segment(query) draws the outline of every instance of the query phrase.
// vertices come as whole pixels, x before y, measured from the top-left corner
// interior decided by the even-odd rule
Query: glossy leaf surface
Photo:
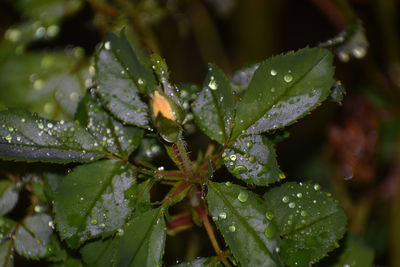
[[[252,79],[256,70],[257,70],[260,64],[253,64],[253,65],[243,68],[234,72],[230,80],[230,83],[233,90],[236,94],[239,94],[246,90]]]
[[[231,125],[233,117],[233,109],[234,107],[232,91],[229,82],[222,71],[217,66],[209,64],[209,71],[203,85],[203,87],[196,101],[191,105],[195,116],[195,120],[200,129],[212,139],[223,145],[229,138],[231,130]]]
[[[163,218],[160,209],[154,209],[142,214],[128,222],[121,232],[112,239],[98,241],[90,243],[81,249],[84,260],[88,266],[110,266],[111,264],[122,267],[129,266],[159,266],[164,249],[165,241],[165,222]]]
[[[97,89],[103,102],[107,109],[111,111],[115,116],[123,121],[123,122],[141,127],[148,127],[148,106],[141,98],[138,91],[145,92],[148,90],[154,90],[156,82],[152,72],[146,68],[140,63],[125,37],[123,33],[118,37],[112,33],[108,33],[106,41],[98,53],[95,61]]]
[[[135,201],[136,196],[133,192],[137,186],[135,175],[132,170],[121,161],[105,160],[94,163],[76,167],[72,172],[65,177],[63,181],[58,187],[55,199],[54,212],[55,210],[55,220],[62,239],[66,239],[68,243],[72,247],[77,247],[87,239],[106,234],[111,232],[122,226],[131,214],[133,210],[131,206]],[[125,194],[128,190],[129,194]]]
[[[50,237],[53,231],[53,230],[49,224],[52,218],[47,214],[37,214],[26,218],[23,222],[18,228],[15,235],[15,239],[14,246],[17,253],[29,259],[36,259],[45,257],[48,254],[47,247],[50,241]]]
[[[0,158],[8,160],[25,161],[40,161],[58,163],[81,162],[87,162],[104,157],[106,153],[101,146],[95,146],[96,140],[80,126],[72,122],[59,121],[59,122],[47,120],[23,110],[15,109],[11,109],[0,112]]]
[[[317,106],[329,95],[331,87],[334,81],[333,78],[334,69],[332,65],[332,56],[327,49],[316,48],[305,48],[294,53],[290,53],[273,57],[263,62],[254,74],[253,78],[239,103],[236,113],[235,126],[233,130],[232,141],[244,131],[248,134],[256,134],[288,125],[306,114]]]
[[[270,233],[272,229],[276,229],[276,226],[270,221],[265,216],[267,209],[263,202],[258,196],[242,187],[228,183],[227,184],[210,182],[208,188],[208,202],[210,214],[221,233],[236,259],[240,262],[242,266],[280,266],[278,256],[275,250],[278,245],[278,232]],[[267,238],[266,231],[269,233]]]
[[[13,209],[16,204],[18,201],[18,193],[14,185],[14,184],[9,181],[5,180],[1,180],[0,183],[0,216],[2,216],[6,214]]]
[[[288,182],[278,187],[273,188],[266,193],[264,197],[268,206],[278,225],[280,234],[282,238],[280,249],[280,255],[285,264],[289,266],[308,266],[316,262],[338,246],[337,241],[342,238],[346,230],[346,217],[342,208],[330,197],[327,194],[320,191],[320,186],[316,184],[299,184],[292,182]]]
[[[259,135],[251,135],[249,136],[245,136],[238,139],[229,147],[224,152],[223,157],[225,165],[230,172],[237,177],[250,184],[265,185],[278,181],[280,177],[284,174],[280,172],[276,159],[275,151],[271,142],[266,137]]]
[[[98,99],[93,94],[87,94],[80,103],[77,111],[76,118],[80,123],[83,126],[89,131],[99,144],[110,152],[114,154],[126,157],[139,146],[144,133],[143,129],[132,126],[126,126],[109,115],[102,107]]]

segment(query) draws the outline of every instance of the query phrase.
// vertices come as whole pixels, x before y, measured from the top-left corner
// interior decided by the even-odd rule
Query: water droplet
[[[238,195],[238,197],[237,197],[240,202],[246,202],[248,198],[248,193],[244,191],[241,191]]]
[[[289,208],[293,208],[297,205],[293,202],[291,202],[288,204]]]
[[[231,161],[235,161],[237,157],[235,156],[237,155],[234,154],[230,155],[230,159]]]
[[[218,88],[218,85],[213,75],[212,77],[211,75],[210,80],[208,86],[210,89],[215,90]]]
[[[119,236],[123,236],[124,232],[124,230],[120,228],[118,229],[117,230],[117,235]]]
[[[277,229],[275,225],[271,223],[272,224],[269,224],[265,230],[265,234],[267,238],[271,238],[275,236],[274,235],[277,233]]]
[[[224,184],[227,186],[231,186],[233,184],[229,181],[228,181]]]
[[[282,198],[282,202],[287,203],[289,202],[289,197],[287,196],[285,196]]]
[[[98,226],[102,229],[105,229],[105,225],[106,224],[102,223]]]
[[[275,88],[271,88],[270,90],[272,94],[273,93],[275,92]]]
[[[293,80],[293,76],[290,74],[286,74],[284,77],[284,81],[288,83],[292,81]]]
[[[225,212],[221,212],[219,215],[219,218],[222,219],[226,219],[227,215]]]
[[[272,211],[267,211],[265,214],[265,215],[268,220],[272,220],[274,217],[274,213],[273,215]]]
[[[23,124],[25,122],[25,118],[22,118],[21,121]]]
[[[98,221],[96,219],[92,219],[94,220],[91,220],[91,224],[96,225],[98,224]]]
[[[313,187],[315,191],[319,191],[320,189],[320,185],[316,184],[313,186]]]
[[[300,214],[301,214],[301,216],[305,217],[307,214],[308,213],[304,210],[302,210]]]
[[[246,142],[248,143],[246,144],[248,148],[251,148],[253,146],[253,142],[249,141],[250,142]]]
[[[350,58],[349,54],[344,51],[340,51],[339,53],[338,51],[338,56],[341,61],[344,62],[348,62]]]
[[[139,85],[143,85],[144,84],[144,80],[142,78],[138,78],[138,83]]]
[[[247,168],[245,166],[241,165],[238,165],[234,167],[233,172],[235,174],[241,174],[247,171]]]
[[[286,177],[286,175],[282,172],[280,173],[279,174],[279,178],[281,179],[285,179]]]
[[[273,69],[271,69],[270,73],[272,76],[276,76],[277,75],[277,71]]]
[[[110,41],[106,41],[108,42],[105,42],[104,47],[106,50],[110,50],[111,49],[111,45]]]
[[[39,79],[35,81],[34,80],[33,87],[35,90],[40,90],[42,89],[44,85],[44,81],[40,79]]]
[[[232,225],[228,227],[229,231],[231,232],[235,232],[236,231],[236,227],[233,225]]]
[[[301,194],[300,192],[295,195],[299,198],[303,197],[302,196],[302,192]]]
[[[6,138],[6,139],[10,144],[12,139],[11,135],[7,135]]]
[[[256,162],[256,158],[254,156],[250,156],[249,159],[250,162],[252,163]]]
[[[366,55],[367,51],[365,47],[361,47],[361,46],[359,47],[355,47],[352,51],[353,56],[356,58],[360,59],[362,58]]]
[[[55,225],[53,221],[50,220],[48,223],[48,226],[53,229],[55,229]]]

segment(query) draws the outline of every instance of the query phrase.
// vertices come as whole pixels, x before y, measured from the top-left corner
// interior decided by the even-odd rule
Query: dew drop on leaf
[[[277,71],[273,69],[271,69],[270,73],[272,76],[276,76],[277,75]]]
[[[242,191],[241,191],[238,196],[239,197],[237,197],[240,202],[246,202],[248,198],[248,194],[246,192]]]
[[[227,216],[225,212],[221,212],[219,215],[219,218],[222,219],[226,219]]]
[[[291,202],[288,204],[289,208],[293,208],[297,205],[293,202]]]
[[[215,90],[218,88],[218,85],[213,75],[212,77],[211,75],[210,80],[208,86],[210,89]]]
[[[289,201],[289,197],[288,196],[284,196],[282,199],[283,204],[284,203],[288,203]]]
[[[272,220],[274,217],[274,213],[273,215],[272,211],[267,211],[265,215],[268,220]]]
[[[232,225],[228,227],[229,231],[231,232],[235,232],[236,231],[236,227],[233,225]]]
[[[277,232],[277,229],[275,225],[273,224],[269,224],[265,230],[265,234],[267,238],[271,238],[274,237]]]
[[[284,81],[288,83],[292,81],[293,80],[293,76],[290,74],[286,74],[284,77]]]

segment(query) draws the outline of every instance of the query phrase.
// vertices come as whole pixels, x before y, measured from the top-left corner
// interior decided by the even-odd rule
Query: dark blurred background
[[[400,2],[391,0],[157,0],[0,0],[0,109],[16,106],[25,108],[51,119],[72,119],[78,103],[87,88],[91,86],[93,73],[92,56],[107,31],[119,32],[123,28],[131,35],[136,37],[147,51],[161,54],[169,66],[173,83],[193,82],[201,84],[206,74],[208,61],[217,64],[230,76],[241,67],[264,60],[272,55],[309,46],[316,46],[336,36],[357,20],[362,51],[354,51],[350,45],[342,44],[330,49],[335,55],[336,77],[348,92],[340,103],[327,101],[305,118],[283,131],[271,133],[273,137],[285,139],[277,145],[278,161],[289,180],[318,182],[342,204],[349,218],[348,231],[359,236],[365,246],[375,251],[375,265],[400,266],[400,60],[399,56]],[[208,241],[196,240],[197,235],[188,234],[171,240],[167,250],[169,255],[178,255],[189,246],[193,254],[202,249],[179,241],[188,237],[199,246]],[[329,266],[333,260],[328,258],[318,266]],[[0,167],[6,168],[7,164],[3,162]]]

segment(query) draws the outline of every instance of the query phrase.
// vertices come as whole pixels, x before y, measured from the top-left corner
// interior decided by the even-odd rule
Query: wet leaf
[[[212,139],[222,144],[225,144],[229,138],[231,131],[234,105],[233,100],[232,90],[228,81],[224,73],[217,66],[209,64],[209,71],[203,85],[202,90],[198,96],[197,100],[192,105],[192,109],[194,113],[196,123],[202,131]]]
[[[210,214],[231,250],[236,259],[241,263],[241,266],[280,266],[279,258],[275,250],[278,245],[278,234],[276,226],[267,219],[265,214],[267,209],[262,200],[258,196],[242,187],[235,185],[229,183],[225,184],[209,182],[208,193],[208,202]]]
[[[308,266],[316,262],[338,246],[337,241],[342,238],[346,230],[346,217],[342,208],[330,197],[325,193],[321,192],[319,184],[298,184],[293,182],[289,182],[277,187],[273,188],[264,195],[267,204],[277,223],[281,237],[280,255],[285,264],[289,266]]]
[[[196,258],[196,259],[191,261],[185,262],[179,263],[181,264],[174,265],[174,267],[221,267],[223,266],[221,262],[219,262],[217,257],[210,257],[206,258]]]
[[[273,57],[262,63],[255,73],[253,78],[239,103],[236,113],[235,124],[231,139],[232,141],[244,131],[248,134],[255,134],[282,127],[294,122],[298,118],[302,117],[317,106],[329,95],[331,87],[334,81],[333,78],[334,69],[332,65],[332,56],[327,49],[315,48],[305,48],[294,53],[290,53]]]
[[[126,224],[120,233],[116,235],[113,239],[103,240],[92,242],[83,247],[80,251],[87,266],[110,266],[111,264],[122,267],[129,266],[133,267],[138,266],[160,266],[165,243],[165,222],[163,218],[160,209],[153,209],[136,217]]]
[[[18,201],[18,193],[16,188],[12,182],[5,180],[1,180],[0,183],[0,216],[2,216],[8,213],[9,212],[14,208]]]
[[[253,77],[255,72],[258,68],[261,65],[257,63],[258,64],[253,64],[247,67],[241,69],[234,72],[230,80],[230,83],[233,90],[236,94],[239,94],[246,90],[250,83]]]
[[[374,254],[374,250],[366,245],[364,243],[360,236],[354,235],[347,235],[344,251],[340,255],[339,261],[333,267],[356,267],[373,266]]]
[[[259,135],[251,135],[249,136],[245,136],[238,139],[229,147],[224,152],[223,157],[225,165],[232,174],[250,184],[265,185],[275,182],[284,177],[283,173],[280,171],[277,163],[275,151],[272,144],[266,137]]]
[[[17,253],[29,259],[36,259],[46,257],[48,253],[47,246],[50,241],[50,237],[53,231],[53,230],[49,224],[52,218],[47,214],[37,214],[26,218],[23,222],[18,228],[15,235],[15,239],[14,246]]]
[[[72,172],[65,177],[63,181],[58,187],[55,199],[54,212],[55,210],[55,219],[61,238],[66,240],[71,247],[75,248],[88,239],[99,236],[103,236],[112,232],[121,227],[133,212],[132,203],[135,203],[135,196],[132,191],[137,187],[135,175],[131,169],[121,161],[106,160],[76,167]],[[125,194],[129,189],[130,195]]]
[[[353,57],[359,59],[363,58],[366,55],[368,47],[368,41],[366,37],[365,30],[362,25],[361,20],[355,19],[341,32],[335,37],[319,45],[321,47],[332,47],[335,53],[342,62],[348,62],[352,56]]]
[[[110,152],[117,155],[128,157],[134,150],[138,148],[143,137],[144,130],[133,126],[126,126],[109,115],[102,107],[98,99],[93,94],[87,94],[80,103],[77,111],[76,118],[80,123],[84,127],[88,130],[101,146],[105,148]]]
[[[5,267],[10,267],[14,266],[13,245],[12,247],[13,242],[9,239],[2,242],[0,242],[0,266]]]
[[[95,146],[96,140],[80,126],[73,122],[55,121],[47,120],[23,110],[15,109],[11,109],[0,112],[0,158],[7,160],[24,161],[30,161],[28,162],[38,161],[58,163],[79,162],[87,162],[104,157],[107,154],[100,145]]]
[[[140,92],[154,91],[156,83],[155,77],[150,70],[140,63],[125,37],[122,31],[120,37],[108,32],[105,43],[97,54],[95,63],[97,88],[104,105],[118,118],[122,120],[123,122],[141,127],[148,127],[148,105],[141,99]]]

